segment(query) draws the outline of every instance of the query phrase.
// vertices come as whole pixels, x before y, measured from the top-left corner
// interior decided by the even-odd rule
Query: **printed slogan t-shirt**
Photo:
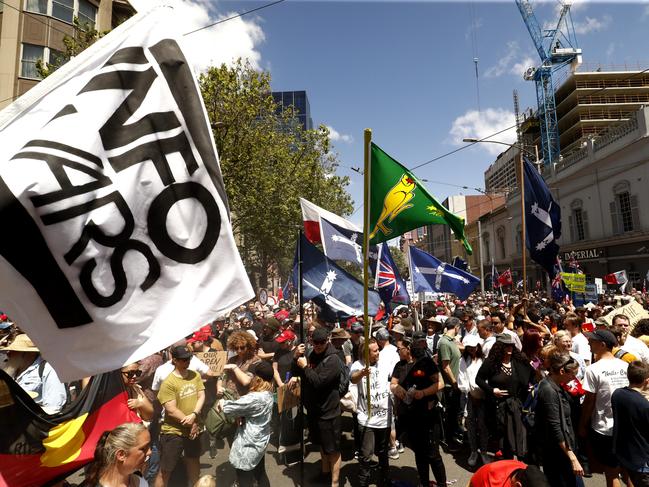
[[[371,414],[369,420],[367,413],[367,378],[363,377],[356,386],[358,390],[357,411],[357,416],[359,425],[376,429],[387,428],[389,423],[389,398],[390,394],[389,385],[389,373],[386,367],[380,367],[376,364],[370,367],[370,376]],[[355,361],[351,367],[351,373],[361,370],[365,367],[361,361]]]
[[[615,358],[599,360],[587,367],[583,383],[583,387],[586,391],[596,394],[595,406],[591,418],[591,425],[594,430],[602,435],[613,436],[613,413],[611,403],[611,398],[613,393],[616,389],[628,386],[627,372],[628,364],[622,360]]]
[[[158,393],[158,399],[162,405],[172,400],[176,400],[176,407],[187,416],[193,412],[198,400],[198,392],[204,390],[204,385],[200,376],[197,372],[189,370],[186,380],[172,372],[163,382]],[[161,434],[173,434],[181,436],[189,436],[191,426],[184,426],[177,420],[166,413],[161,429]]]

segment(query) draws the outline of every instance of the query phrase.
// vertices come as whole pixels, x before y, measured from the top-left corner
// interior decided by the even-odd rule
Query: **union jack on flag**
[[[383,242],[379,249],[379,258],[377,264],[375,280],[375,288],[377,289],[382,300],[385,304],[388,310],[392,301],[406,304],[410,304],[410,299],[404,283],[393,260],[387,244]]]
[[[562,286],[562,281],[561,272],[556,272],[552,282],[552,287],[555,288],[561,288]]]

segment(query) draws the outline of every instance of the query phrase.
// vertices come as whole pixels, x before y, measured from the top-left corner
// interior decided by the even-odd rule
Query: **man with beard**
[[[429,467],[433,472],[438,486],[446,485],[446,471],[439,449],[440,427],[439,410],[437,406],[437,393],[444,385],[438,368],[427,350],[426,334],[422,332],[415,332],[409,354],[400,350],[400,355],[403,359],[395,365],[391,381],[391,391],[398,401],[397,407],[399,412],[400,424],[408,436],[415,455],[415,459],[421,485],[429,486]],[[407,347],[406,342],[399,342],[400,348]]]

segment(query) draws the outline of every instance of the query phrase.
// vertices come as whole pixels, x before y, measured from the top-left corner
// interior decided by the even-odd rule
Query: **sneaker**
[[[402,443],[399,441],[397,441],[396,444],[397,450],[399,454],[404,453],[405,450]]]
[[[388,455],[390,459],[399,459],[400,456],[398,451],[396,447],[392,447],[394,448],[390,448],[388,452]]]
[[[480,453],[480,458],[484,466],[492,462],[492,458],[486,453]]]
[[[211,459],[215,459],[217,454],[217,446],[216,441],[210,441],[209,452],[209,456]]]
[[[360,455],[359,456],[359,451],[355,450],[357,451],[354,451],[354,459],[357,460],[358,460]]]
[[[470,455],[467,462],[469,466],[473,468],[474,467],[477,465],[478,459],[478,452],[474,451],[470,453]]]

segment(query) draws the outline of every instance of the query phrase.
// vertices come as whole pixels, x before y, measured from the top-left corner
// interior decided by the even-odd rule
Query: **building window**
[[[79,9],[78,16],[81,26],[84,26],[88,25],[94,28],[96,21],[97,11],[97,7],[86,0],[79,0]]]
[[[487,261],[487,262],[491,260],[490,242],[490,238],[489,233],[484,233],[483,236],[483,243],[485,254],[485,259],[483,260]]]
[[[496,232],[497,236],[497,240],[499,253],[499,258],[501,259],[505,259],[506,255],[505,234],[505,228],[503,227],[499,227]]]
[[[522,240],[522,226],[523,225],[519,224],[516,229],[515,240],[515,245],[517,254],[520,254],[522,251],[521,238]]]
[[[73,22],[74,14],[74,0],[52,0],[52,15],[53,17],[66,22],[71,23]]]
[[[36,68],[36,64],[38,60],[45,60],[45,47],[28,44],[22,44],[21,71],[21,77],[33,79],[41,79]]]
[[[25,5],[25,10],[31,12],[42,14],[47,14],[47,0],[26,0]]]
[[[619,234],[639,230],[639,211],[638,207],[637,196],[630,193],[630,186],[628,182],[624,181],[614,186],[614,201],[610,203],[610,207],[613,226],[613,234]]]
[[[572,202],[570,206],[571,211],[569,218],[570,237],[572,242],[587,240],[589,238],[587,212],[583,208],[583,204],[582,200],[578,199]]]

